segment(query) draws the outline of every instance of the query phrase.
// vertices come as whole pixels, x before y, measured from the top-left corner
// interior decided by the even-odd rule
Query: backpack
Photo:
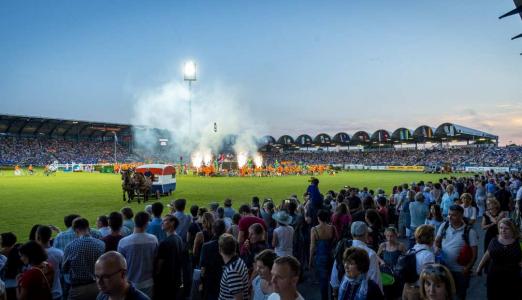
[[[343,255],[346,249],[352,247],[353,241],[353,240],[345,238],[344,238],[339,241],[334,249],[333,254],[334,259],[335,259],[338,276],[339,281],[342,281],[342,279],[345,273],[343,259]]]
[[[469,233],[472,227],[466,223],[465,226],[463,235],[463,239],[465,243],[465,244],[461,249],[457,258],[457,263],[462,266],[466,266],[471,260],[473,255],[471,246],[470,245],[469,237]],[[446,233],[449,226],[450,225],[448,221],[446,222],[445,222],[442,229],[441,234],[442,239],[446,238]]]
[[[408,283],[412,283],[416,282],[419,278],[419,274],[417,274],[416,263],[416,254],[427,249],[421,249],[417,251],[413,251],[413,249],[409,249],[406,253],[398,257],[397,263],[394,270],[396,275],[400,278],[402,282]]]

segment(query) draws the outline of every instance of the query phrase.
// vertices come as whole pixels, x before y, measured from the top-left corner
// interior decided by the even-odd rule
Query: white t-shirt
[[[281,299],[278,293],[272,293],[268,298],[267,300],[279,300]],[[304,300],[304,299],[300,293],[298,291],[297,294],[298,295],[296,299],[294,300]]]
[[[465,267],[458,264],[457,259],[462,247],[466,244],[463,238],[464,230],[466,225],[464,223],[461,227],[454,229],[451,225],[447,228],[445,237],[443,237],[442,242],[442,248],[443,256],[446,265],[450,271],[458,272],[462,272]],[[472,247],[478,246],[478,236],[475,230],[472,227],[469,232],[469,245]],[[442,231],[444,230],[445,224],[441,225],[437,234],[437,238],[442,235]]]
[[[470,220],[476,220],[477,217],[476,212],[477,211],[475,207],[471,206],[467,207],[462,206],[464,210],[464,215],[463,213],[464,218],[466,218]]]
[[[519,201],[517,200],[522,200],[522,187],[520,187],[517,192],[516,195],[516,200]]]
[[[277,238],[277,245],[274,250],[277,255],[278,256],[293,255],[293,239],[294,231],[293,227],[288,225],[286,226],[279,226],[275,229],[273,233]]]

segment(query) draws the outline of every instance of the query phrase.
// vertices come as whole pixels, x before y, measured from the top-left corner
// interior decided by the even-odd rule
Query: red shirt
[[[53,282],[54,272],[53,268],[48,264],[46,268],[40,269],[33,267],[22,274],[19,283],[20,287],[28,290],[28,299],[35,300],[52,300],[52,295],[51,290]]]

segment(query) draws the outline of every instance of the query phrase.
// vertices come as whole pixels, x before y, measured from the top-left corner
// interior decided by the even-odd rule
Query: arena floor
[[[73,212],[88,218],[93,226],[97,216],[118,210],[127,205],[122,200],[120,175],[92,173],[65,173],[59,172],[55,175],[44,176],[42,170],[37,170],[35,175],[14,176],[13,171],[0,171],[0,232],[13,231],[21,241],[26,241],[32,224],[52,224],[63,229],[63,217]],[[301,198],[308,184],[308,177],[292,176],[265,178],[211,178],[188,176],[177,176],[177,189],[172,196],[160,198],[165,205],[175,198],[186,197],[189,206],[193,204],[205,205],[213,201],[221,202],[227,197],[231,198],[235,207],[243,203],[250,203],[252,195],[262,198],[270,197],[277,202],[295,193]],[[407,182],[436,180],[447,175],[383,171],[351,171],[337,174],[320,176],[320,190],[324,193],[331,189],[338,190],[346,185],[362,187],[367,186],[372,189],[383,188],[388,193],[394,185]],[[129,205],[135,211],[144,210],[144,204],[134,202]]]

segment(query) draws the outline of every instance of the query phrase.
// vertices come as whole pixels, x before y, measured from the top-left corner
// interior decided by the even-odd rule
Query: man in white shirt
[[[304,300],[297,290],[297,285],[299,280],[300,268],[300,264],[298,260],[292,256],[282,256],[284,257],[279,257],[275,260],[271,271],[272,277],[272,282],[274,287],[275,293],[272,293],[268,298],[268,300]]]
[[[379,287],[383,292],[380,269],[378,263],[378,258],[376,252],[367,246],[366,242],[368,238],[368,227],[365,222],[359,221],[354,221],[351,226],[351,233],[353,237],[352,247],[357,247],[366,250],[368,254],[370,261],[370,266],[368,272],[368,278],[372,280],[379,285]],[[335,261],[332,270],[330,279],[330,283],[334,292],[332,293],[336,295],[342,278],[339,278],[336,263]]]

